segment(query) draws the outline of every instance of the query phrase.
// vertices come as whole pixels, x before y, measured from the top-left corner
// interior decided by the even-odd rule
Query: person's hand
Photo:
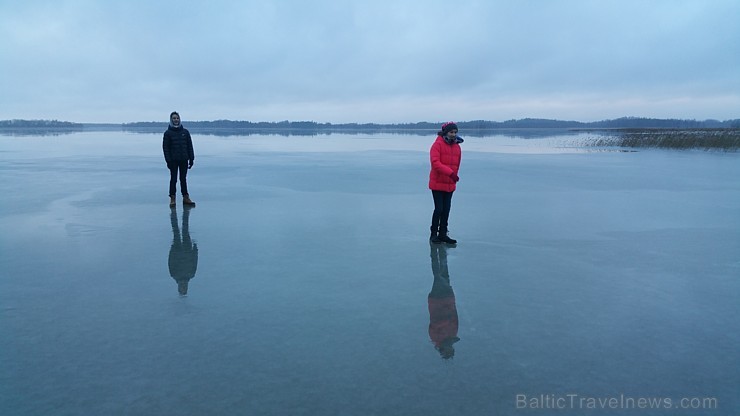
[[[171,164],[172,163],[168,161],[167,160],[166,165],[168,169],[172,169]]]
[[[194,161],[195,160],[189,160],[188,163],[188,169],[191,169],[193,167]]]
[[[454,182],[458,182],[460,180],[459,176],[455,173],[453,172],[450,176],[450,177]]]

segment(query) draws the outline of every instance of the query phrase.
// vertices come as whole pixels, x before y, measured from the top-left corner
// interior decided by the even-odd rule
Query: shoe
[[[432,233],[430,237],[429,241],[434,244],[441,244],[442,242],[442,241],[437,234],[438,233]]]
[[[172,208],[176,207],[176,204],[175,197],[172,197],[171,195],[170,199],[169,206]]]
[[[440,241],[449,244],[457,244],[457,240],[450,238],[447,234],[447,232],[441,233],[443,232],[440,232],[438,238]]]
[[[184,195],[183,198],[183,205],[191,206],[195,206],[196,205],[189,197],[189,195]]]

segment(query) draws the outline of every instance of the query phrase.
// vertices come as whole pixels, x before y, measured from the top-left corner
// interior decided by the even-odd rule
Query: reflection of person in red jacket
[[[443,243],[454,244],[458,242],[448,236],[448,221],[451,205],[452,195],[456,188],[456,184],[459,180],[458,172],[461,160],[461,149],[459,144],[464,140],[457,136],[458,128],[454,122],[443,123],[442,128],[430,150],[430,157],[431,167],[429,183],[429,187],[432,191],[434,202],[434,210],[432,218],[430,241],[436,244]]]
[[[428,296],[428,307],[430,316],[429,333],[430,338],[443,359],[449,359],[454,357],[455,352],[453,344],[461,339],[457,337],[458,329],[458,317],[454,293],[450,284],[447,262],[446,247],[442,245],[431,244],[431,261],[434,278],[432,289]]]

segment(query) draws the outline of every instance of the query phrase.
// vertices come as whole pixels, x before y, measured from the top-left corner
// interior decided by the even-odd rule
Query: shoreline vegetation
[[[594,133],[596,137],[578,144],[589,147],[657,148],[684,150],[689,149],[714,150],[732,152],[740,151],[740,119],[722,121],[714,120],[703,120],[655,119],[631,117],[585,123],[584,122],[540,119],[523,119],[500,122],[480,120],[457,122],[460,129],[465,132],[464,136],[483,137],[506,135],[524,138],[538,138],[556,135]],[[334,124],[309,121],[253,122],[245,121],[217,120],[213,121],[187,121],[183,123],[194,134],[224,136],[255,135],[310,136],[337,134],[411,134],[424,135],[435,134],[441,122],[427,122],[388,124],[367,123],[363,124],[355,123]],[[167,122],[138,122],[118,124],[94,123],[77,123],[53,120],[0,120],[0,136],[58,135],[82,132],[107,131],[120,131],[134,133],[160,133],[167,128]]]
[[[696,149],[709,151],[713,150],[729,152],[737,152],[740,148],[740,129],[736,128],[710,128],[706,129],[621,129],[612,133],[612,135],[589,141],[586,145],[594,147],[648,148],[660,148],[681,150]]]

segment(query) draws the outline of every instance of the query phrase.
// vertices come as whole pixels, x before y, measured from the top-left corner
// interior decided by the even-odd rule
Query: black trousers
[[[171,174],[169,189],[169,196],[173,198],[176,194],[176,186],[179,176],[181,192],[183,196],[188,195],[187,184],[186,178],[188,169],[188,161],[174,161],[167,164]]]
[[[432,194],[434,201],[434,211],[432,217],[431,231],[434,232],[446,233],[448,228],[448,220],[450,211],[453,192],[448,192],[432,190]]]

